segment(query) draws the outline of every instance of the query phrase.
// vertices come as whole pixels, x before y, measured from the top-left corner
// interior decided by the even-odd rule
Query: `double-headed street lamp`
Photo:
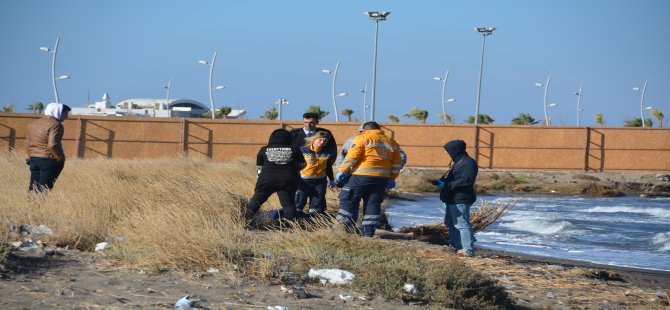
[[[199,60],[198,63],[202,64],[207,65],[210,67],[209,76],[209,81],[208,85],[210,101],[211,113],[212,119],[216,118],[215,117],[215,112],[213,94],[213,90],[221,90],[225,88],[225,87],[220,85],[212,88],[213,71],[216,58],[217,54],[216,50],[213,55],[211,63],[209,63],[205,60]]]
[[[282,119],[282,106],[284,105],[288,105],[289,103],[287,99],[279,98],[275,103],[279,105],[278,114],[278,118],[280,122]]]
[[[535,83],[535,86],[544,88],[544,97],[543,102],[544,112],[545,122],[545,126],[549,126],[549,120],[547,110],[548,107],[552,107],[558,105],[555,103],[547,104],[547,98],[548,90],[550,82],[550,77],[549,75],[545,84],[539,83]]]
[[[170,79],[167,84],[162,87],[165,89],[166,89],[166,96],[165,109],[167,109],[168,113],[168,117],[172,116],[171,115],[169,107],[169,100],[171,85],[171,79]],[[163,107],[161,107],[161,110],[163,110]]]
[[[483,36],[483,40],[481,53],[480,68],[479,79],[477,91],[476,110],[475,116],[475,120],[474,124],[477,125],[479,120],[479,111],[480,103],[481,89],[483,69],[484,57],[486,37],[492,34],[492,32],[496,30],[496,28],[486,27],[475,27],[475,31]]]
[[[334,71],[333,71],[326,69],[322,70],[322,72],[328,75],[332,74],[333,75],[332,82],[332,98],[334,109],[336,122],[339,122],[339,113],[338,111],[336,98],[339,97],[345,96],[349,95],[346,93],[342,93],[336,94],[336,80],[340,62],[339,59],[335,67]]]
[[[437,77],[433,77],[434,80],[443,82],[442,83],[441,102],[441,104],[443,115],[446,118],[446,110],[445,103],[449,102],[453,102],[456,100],[452,98],[448,99],[445,99],[445,95],[446,85],[448,78],[450,70],[448,69],[447,68],[444,78]],[[446,124],[446,119],[444,119],[443,117],[443,120]]]
[[[40,51],[50,52],[53,54],[52,57],[52,82],[55,100],[56,103],[60,103],[57,87],[56,80],[70,79],[70,76],[66,75],[62,75],[58,77],[57,78],[55,73],[56,69],[56,60],[59,43],[60,37],[59,35],[56,40],[55,47],[52,49],[45,47],[40,47]]]
[[[375,21],[376,25],[375,32],[374,48],[373,67],[372,86],[371,109],[371,116],[370,120],[374,121],[375,116],[376,94],[376,69],[377,61],[378,39],[379,25],[379,21],[384,21],[391,12],[381,12],[372,11],[364,13],[372,20]]]
[[[582,86],[580,86],[578,91],[574,93],[577,97],[577,109],[576,107],[577,115],[577,126],[580,126],[580,112],[582,112],[584,110],[581,108],[580,101],[582,93]]]
[[[645,81],[643,88],[641,89],[640,109],[640,114],[642,123],[642,127],[646,127],[645,122],[645,120],[643,110],[643,106],[644,98],[647,86],[647,82],[649,81]],[[640,91],[640,88],[638,87],[634,87],[633,90],[638,91]]]

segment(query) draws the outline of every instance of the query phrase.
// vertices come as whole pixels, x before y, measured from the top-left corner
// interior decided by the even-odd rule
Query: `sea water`
[[[670,271],[670,198],[643,198],[635,196],[608,198],[598,198],[567,196],[558,196],[525,195],[521,196],[489,196],[479,197],[491,202],[516,201],[514,208],[488,227],[476,234],[476,246],[491,249],[526,254],[584,261],[600,264],[629,267]],[[410,200],[392,200],[387,210],[391,225],[395,227],[404,227],[425,224],[435,224],[443,222],[444,208],[436,192],[431,194],[409,195]],[[480,204],[479,200],[472,208]]]

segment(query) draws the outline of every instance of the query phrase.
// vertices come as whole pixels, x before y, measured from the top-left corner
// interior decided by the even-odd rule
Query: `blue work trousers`
[[[310,179],[301,179],[298,191],[297,191],[295,196],[296,210],[303,211],[308,199],[309,199],[309,213],[323,213],[326,209],[326,194],[327,178]]]
[[[348,231],[354,231],[358,217],[359,207],[360,201],[363,200],[363,219],[360,228],[361,234],[367,237],[372,237],[376,228],[379,224],[381,217],[381,205],[383,201],[385,193],[385,189],[388,182],[388,178],[367,176],[352,175],[343,188],[339,196],[340,203],[338,212],[337,219],[344,224]]]

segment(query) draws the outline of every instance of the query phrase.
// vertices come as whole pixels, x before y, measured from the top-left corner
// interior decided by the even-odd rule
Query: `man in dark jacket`
[[[70,107],[59,103],[49,103],[45,109],[45,116],[29,123],[27,127],[27,134],[26,139],[29,157],[27,161],[29,165],[31,173],[29,187],[29,191],[41,191],[47,189],[52,189],[56,180],[64,168],[65,156],[62,144],[64,129],[62,122],[68,118]]]
[[[317,113],[309,112],[303,114],[303,127],[301,128],[295,129],[290,132],[292,140],[292,145],[295,149],[299,149],[305,145],[305,138],[312,136],[315,132],[320,131],[324,131],[328,133],[329,137],[327,144],[324,146],[324,150],[331,154],[337,154],[337,145],[335,139],[330,131],[327,129],[319,127],[315,127],[319,124],[319,116]],[[329,166],[332,166],[336,160],[336,156],[333,156],[328,163]]]
[[[254,194],[247,205],[245,217],[250,221],[255,218],[262,205],[273,193],[277,193],[283,212],[284,218],[290,220],[294,218],[296,213],[295,198],[295,194],[299,184],[300,178],[299,171],[305,166],[305,162],[304,158],[297,149],[292,148],[291,143],[291,137],[288,131],[284,129],[278,129],[273,131],[269,139],[268,145],[262,147],[257,154],[257,164],[259,172]]]
[[[452,160],[452,166],[446,177],[435,182],[441,188],[440,197],[446,208],[444,224],[448,227],[451,246],[457,249],[457,256],[462,257],[470,257],[474,255],[474,233],[470,221],[470,207],[476,200],[476,193],[474,187],[475,182],[478,172],[478,167],[477,162],[466,153],[466,143],[462,140],[453,140],[444,145],[444,149],[448,153]]]

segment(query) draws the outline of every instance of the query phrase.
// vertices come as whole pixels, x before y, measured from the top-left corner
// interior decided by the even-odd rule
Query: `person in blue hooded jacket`
[[[457,256],[462,257],[469,257],[474,256],[474,233],[470,221],[470,209],[472,205],[476,200],[476,194],[474,186],[478,171],[478,166],[476,161],[467,154],[466,149],[466,143],[462,140],[452,140],[443,146],[445,150],[452,159],[451,169],[444,178],[436,181],[436,185],[440,187],[440,198],[446,207],[444,224],[448,227],[450,242],[451,246],[457,250]]]

